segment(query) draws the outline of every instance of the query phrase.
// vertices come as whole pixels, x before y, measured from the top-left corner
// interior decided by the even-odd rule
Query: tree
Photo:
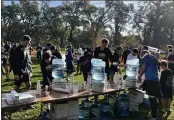
[[[134,7],[133,4],[126,5],[123,1],[106,1],[106,7],[108,7],[112,6],[112,7],[109,13],[108,12],[108,17],[111,18],[112,18],[111,24],[114,24],[114,26],[112,30],[114,35],[114,38],[113,38],[115,45],[118,44],[120,44],[120,40],[122,35],[121,36],[121,31],[124,30],[124,26],[130,21],[131,17],[130,12],[133,11]]]

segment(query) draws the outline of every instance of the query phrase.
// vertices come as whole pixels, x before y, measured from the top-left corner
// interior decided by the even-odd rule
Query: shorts
[[[77,60],[77,64],[79,65],[80,64],[80,60]]]
[[[73,73],[73,68],[74,68],[73,64],[67,64],[67,73],[69,74]]]
[[[165,89],[163,90],[162,88],[162,93],[164,98],[170,98],[172,101],[173,97],[172,88],[167,88],[169,89]]]
[[[30,81],[30,77],[29,74],[25,74],[23,75],[19,75],[19,80],[14,80],[15,84],[15,85],[19,86],[24,82],[29,82]]]
[[[1,58],[1,59],[3,63],[2,64],[3,66],[7,65],[7,58]]]
[[[153,96],[159,99],[160,101],[161,97],[161,93],[159,81],[151,80],[144,80],[143,84],[143,88],[147,93],[148,95]]]

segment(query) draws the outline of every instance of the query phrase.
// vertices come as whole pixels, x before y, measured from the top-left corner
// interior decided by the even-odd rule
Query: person
[[[6,42],[4,46],[4,52],[7,52],[8,53],[10,49],[10,46],[8,42]]]
[[[39,63],[41,62],[42,51],[42,47],[39,43],[36,49],[37,53],[38,64]]]
[[[172,77],[172,72],[168,67],[168,65],[166,61],[161,61],[160,66],[163,71],[161,72],[160,83],[162,93],[163,97],[163,102],[162,100],[163,107],[163,111],[171,112],[170,108],[173,97],[172,89],[173,85],[172,87],[173,80],[172,82],[173,75]]]
[[[119,70],[119,66],[114,64],[114,63],[119,64],[121,63],[120,58],[122,54],[123,50],[123,47],[120,46],[116,48],[114,54],[112,56],[110,70],[111,78],[111,82],[113,82],[113,78],[116,71],[118,74]]]
[[[68,42],[68,45],[66,46],[66,50],[69,49],[71,49],[72,55],[74,52],[73,47],[71,43],[72,42]]]
[[[157,114],[156,116],[157,112],[157,98],[160,102],[161,100],[161,96],[159,80],[158,75],[158,61],[155,57],[151,55],[149,51],[145,50],[144,49],[141,53],[142,61],[142,66],[140,70],[140,72],[138,78],[140,81],[144,73],[145,75],[145,80],[140,82],[143,82],[143,88],[147,93],[149,97],[149,101],[151,106],[151,120],[156,120]]]
[[[62,59],[62,56],[57,49],[57,47],[53,45],[50,47],[50,48],[52,55],[56,56],[58,59]]]
[[[2,50],[1,53],[1,59],[2,65],[1,69],[3,70],[4,67],[6,77],[6,81],[9,81],[10,79],[9,73],[8,62],[8,53],[4,51],[6,51],[7,50]]]
[[[82,55],[82,47],[81,49],[80,44],[78,44],[77,55],[76,59],[77,57],[77,71],[76,75],[80,74],[81,75],[80,64],[80,58]],[[80,73],[79,72],[80,70]]]
[[[127,46],[125,50],[123,51],[122,58],[123,62],[124,60],[124,66],[126,63],[127,57],[131,52],[129,48],[129,46]]]
[[[12,66],[13,62],[12,58],[16,57],[14,55],[14,54],[17,47],[17,44],[15,42],[10,50],[9,59],[10,67],[10,71],[9,72],[13,71],[12,70]]]
[[[160,51],[158,49],[154,54],[154,55],[158,61],[160,58]]]
[[[43,53],[48,51],[49,50],[50,50],[51,45],[52,47],[52,43],[49,42],[45,45],[47,46],[43,49]]]
[[[88,51],[86,50],[88,50],[88,46],[86,44],[83,50],[84,50],[84,56],[86,56]]]
[[[80,62],[80,67],[83,74],[84,80],[85,81],[87,82],[88,73],[91,71],[91,60],[93,56],[93,51],[92,50],[87,48],[86,54],[84,56],[80,57],[79,64]]]
[[[127,60],[138,59],[138,55],[139,53],[138,49],[134,48],[129,55],[128,54]]]
[[[20,44],[16,49],[14,53],[14,57],[12,59],[13,63],[12,61],[12,67],[14,75],[15,89],[18,93],[20,88],[20,87],[23,82],[24,82],[27,90],[30,90],[31,85],[30,80],[30,74],[29,67],[30,67],[32,63],[30,57],[28,47],[31,40],[30,36],[28,35],[24,35],[21,41],[20,40]]]
[[[41,66],[41,70],[43,78],[43,84],[42,89],[45,89],[46,85],[48,85],[48,88],[51,89],[52,79],[53,81],[52,73],[51,64],[52,66],[52,61],[53,59],[57,59],[57,57],[53,55],[51,55],[51,51],[47,50],[49,51],[45,51],[47,52],[43,53],[43,57],[41,61],[41,65],[40,63]]]
[[[144,50],[148,50],[148,46],[145,46],[144,44],[143,49]]]
[[[67,76],[68,76],[73,73],[73,67],[74,69],[73,64],[73,56],[71,47],[70,45],[67,49],[66,53],[65,57],[66,55],[65,63],[66,61],[67,71]]]
[[[173,92],[174,90],[174,50],[172,50],[169,54],[167,58],[168,62],[168,68],[172,71],[173,77]]]
[[[108,40],[104,38],[103,40],[102,38],[102,45],[101,46],[96,48],[94,52],[94,58],[98,58],[103,60],[104,62],[105,60],[106,65],[105,69],[105,73],[107,73],[107,78],[109,81],[109,59],[111,61],[112,54],[109,48],[108,49],[109,40]]]

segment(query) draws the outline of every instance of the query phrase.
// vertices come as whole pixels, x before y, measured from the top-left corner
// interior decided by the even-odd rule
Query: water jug
[[[80,120],[84,120],[90,117],[89,116],[90,107],[86,107],[85,105],[85,101],[82,101],[82,102],[79,108],[79,118]]]
[[[127,60],[126,63],[126,74],[128,77],[132,77],[136,78],[138,72],[139,64],[139,59],[134,59],[130,60]]]
[[[58,81],[64,77],[64,72],[65,62],[61,59],[53,59],[52,64],[52,76],[53,76],[55,81]]]
[[[91,71],[92,69],[92,83],[103,83],[104,82],[105,74],[105,67],[106,65],[104,61],[103,63],[103,61],[99,59],[100,60],[97,59],[95,60],[93,60],[91,61],[92,67]]]
[[[126,94],[123,94],[119,95],[117,103],[119,111],[119,115],[125,117],[129,115],[129,102],[128,95]]]

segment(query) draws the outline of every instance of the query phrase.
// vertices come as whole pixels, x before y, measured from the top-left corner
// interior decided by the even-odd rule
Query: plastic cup
[[[73,94],[78,94],[78,87],[80,86],[76,85],[73,85]]]
[[[66,90],[70,92],[70,89],[71,85],[72,84],[68,83],[66,85]]]

